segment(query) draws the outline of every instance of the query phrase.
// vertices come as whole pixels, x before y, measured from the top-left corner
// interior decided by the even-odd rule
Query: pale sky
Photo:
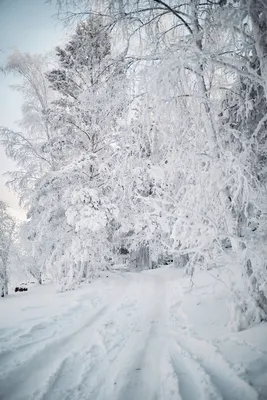
[[[17,49],[23,52],[34,53],[45,53],[50,51],[57,45],[64,41],[66,34],[61,24],[54,16],[56,12],[55,6],[45,3],[45,0],[0,0],[0,65],[4,64],[6,59],[13,49]],[[20,109],[22,101],[20,95],[9,87],[12,84],[16,83],[14,76],[4,76],[0,74],[0,126],[5,126],[9,128],[17,129],[16,122],[20,117]],[[19,206],[15,195],[5,187],[6,178],[2,174],[16,168],[13,162],[5,156],[4,149],[0,147],[0,199],[6,201],[11,208],[13,213],[20,218],[23,217],[23,213]]]

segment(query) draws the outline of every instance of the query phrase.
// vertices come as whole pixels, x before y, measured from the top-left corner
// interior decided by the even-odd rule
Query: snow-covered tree
[[[37,257],[34,251],[30,235],[31,233],[31,229],[29,221],[24,221],[18,226],[17,253],[17,263],[19,263],[19,267],[22,273],[29,278],[34,279],[37,283],[42,284],[43,280],[44,264],[42,257]]]
[[[56,91],[56,99],[50,106],[51,112],[49,122],[54,129],[50,139],[46,147],[55,160],[54,169],[48,170],[36,183],[31,197],[29,213],[29,237],[33,244],[33,252],[39,260],[43,260],[44,270],[62,288],[71,288],[85,279],[89,279],[97,268],[106,266],[113,245],[110,240],[112,223],[117,214],[116,205],[111,202],[112,184],[111,172],[115,162],[117,149],[116,140],[122,121],[122,114],[127,105],[127,97],[124,90],[126,81],[121,58],[111,59],[107,33],[103,33],[103,41],[99,41],[95,30],[101,26],[95,21],[89,21],[78,26],[75,33],[63,49],[57,49],[58,69],[46,73],[50,86]],[[61,77],[63,72],[66,77],[63,90]],[[75,81],[75,86],[77,90],[72,89]],[[105,247],[105,254],[101,249]]]
[[[6,66],[5,71],[14,74],[20,78],[21,83],[15,86],[14,89],[23,95],[22,117],[18,124],[22,131],[14,131],[4,127],[0,127],[0,142],[5,148],[7,155],[15,160],[19,170],[12,172],[9,184],[16,190],[23,202],[26,204],[37,179],[47,171],[53,169],[55,161],[52,152],[47,151],[48,144],[52,136],[49,115],[49,103],[52,98],[52,92],[46,79],[45,73],[48,63],[47,57],[39,55],[34,56],[16,51],[9,58]]]
[[[122,155],[120,160],[126,160],[119,174],[118,187],[128,200],[122,206],[126,211],[128,225],[136,226],[129,238],[132,243],[144,243],[157,249],[161,246],[177,256],[185,256],[191,270],[199,263],[214,265],[225,261],[230,249],[242,282],[244,298],[243,313],[251,302],[255,307],[254,318],[266,318],[266,299],[265,286],[260,284],[264,278],[266,267],[264,247],[266,186],[264,161],[266,157],[266,13],[265,1],[237,1],[203,2],[196,0],[186,3],[173,0],[166,2],[158,0],[129,1],[79,2],[79,14],[84,6],[85,14],[107,14],[106,25],[115,25],[124,32],[127,55],[136,63],[135,87],[140,97],[139,107],[134,103],[130,113],[131,120],[127,135],[120,145]],[[68,7],[69,16],[75,16],[77,3],[60,1],[61,5]]]
[[[9,269],[10,254],[12,246],[15,227],[15,222],[9,213],[6,204],[0,199],[0,287],[1,297],[8,295]]]

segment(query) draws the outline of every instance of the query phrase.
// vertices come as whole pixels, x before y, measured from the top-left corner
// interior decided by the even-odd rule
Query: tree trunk
[[[260,0],[244,0],[248,8],[248,12],[251,19],[252,20],[253,34],[255,42],[255,46],[257,54],[260,64],[260,75],[263,79],[263,85],[265,93],[265,97],[267,98],[267,34],[266,36],[267,28],[267,2]]]
[[[141,270],[146,269],[151,269],[151,263],[149,246],[141,245],[139,249],[135,251],[131,254],[131,260],[130,262],[132,266],[136,268]]]
[[[6,297],[8,294],[8,281],[7,277],[5,277],[4,286],[4,293]]]
[[[266,321],[267,319],[267,299],[264,293],[260,288],[260,284],[259,284],[257,279],[253,272],[253,269],[252,264],[250,259],[248,259],[246,263],[246,272],[250,280],[250,283],[252,292],[252,296],[260,310],[261,310],[261,314],[262,320]]]
[[[3,296],[8,295],[8,284],[7,267],[7,261],[4,257],[3,264],[3,268],[1,276],[2,283],[1,292],[1,297],[5,297]]]

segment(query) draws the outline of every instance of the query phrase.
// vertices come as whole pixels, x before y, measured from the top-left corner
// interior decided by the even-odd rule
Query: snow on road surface
[[[27,292],[14,294],[0,301],[0,400],[195,400],[242,400],[267,399],[267,324],[262,324],[240,333],[230,332],[227,292],[221,281],[206,271],[195,275],[193,288],[188,277],[183,277],[180,271],[172,269],[163,269],[139,273],[110,274],[73,292],[56,293],[52,286],[33,287]]]

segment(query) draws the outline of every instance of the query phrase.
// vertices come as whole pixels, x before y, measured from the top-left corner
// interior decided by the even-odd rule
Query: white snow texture
[[[193,283],[177,269],[166,268],[140,273],[106,274],[91,284],[86,284],[76,291],[56,294],[52,285],[32,286],[28,292],[15,294],[3,299],[0,304],[0,400],[6,400],[152,400],[254,400],[267,398],[267,324],[261,324],[243,332],[231,333],[228,326],[229,316],[225,287],[218,273],[200,272],[195,275]]]

